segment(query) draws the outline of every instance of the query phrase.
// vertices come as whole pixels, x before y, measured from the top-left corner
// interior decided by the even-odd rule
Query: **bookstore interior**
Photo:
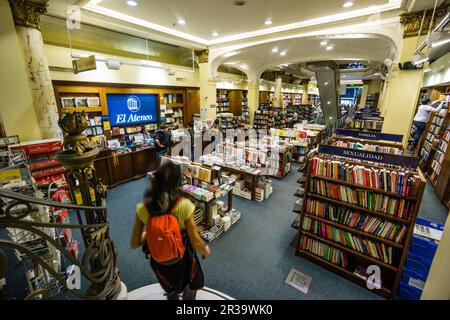
[[[0,0],[0,55],[1,83],[0,132],[0,300],[79,299],[166,300],[170,295],[157,270],[168,270],[188,259],[179,231],[155,222],[175,216],[184,227],[178,203],[169,196],[165,184],[157,188],[163,167],[181,168],[179,182],[166,177],[178,199],[188,199],[193,210],[182,214],[193,216],[193,236],[186,221],[190,241],[197,252],[204,276],[196,298],[206,300],[450,300],[450,72],[449,0],[360,0],[303,2],[283,0],[271,1],[154,1]],[[149,213],[141,249],[132,250],[133,225],[140,219],[136,205],[144,200]],[[174,205],[160,216],[152,216],[149,192],[160,188]],[[177,262],[156,262],[156,250],[181,250],[169,241],[180,241],[183,249]],[[152,242],[154,229],[164,233],[165,244]],[[198,248],[208,246],[211,256],[202,256]],[[147,244],[151,258],[146,258]]]

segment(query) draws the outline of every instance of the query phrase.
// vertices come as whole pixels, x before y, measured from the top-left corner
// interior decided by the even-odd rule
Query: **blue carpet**
[[[448,213],[448,209],[439,201],[434,191],[432,184],[427,180],[427,182],[421,205],[419,212],[419,217],[429,220],[429,221],[438,223],[445,224],[447,217]]]

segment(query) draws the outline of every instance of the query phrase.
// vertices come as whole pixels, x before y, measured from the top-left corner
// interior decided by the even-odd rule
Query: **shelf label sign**
[[[377,152],[365,151],[355,149],[338,147],[326,145],[320,145],[318,152],[320,153],[351,158],[368,161],[383,163],[387,164],[403,166],[413,168],[417,168],[418,162],[418,158],[416,157],[403,156],[399,155],[387,154]]]
[[[137,124],[157,122],[157,96],[154,94],[107,94],[107,103],[110,121],[111,126],[122,125]]]
[[[402,142],[403,138],[403,135],[392,134],[382,133],[371,132],[367,132],[356,130],[340,129],[336,129],[336,134],[342,136],[348,136],[353,137],[370,140],[379,140],[397,142]]]

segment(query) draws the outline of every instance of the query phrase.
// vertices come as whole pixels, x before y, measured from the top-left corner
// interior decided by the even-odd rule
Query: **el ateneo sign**
[[[418,162],[418,158],[416,157],[403,156],[399,155],[387,154],[377,152],[365,151],[355,149],[338,147],[326,145],[320,145],[318,152],[320,153],[363,160],[382,163],[401,166],[412,168],[417,168]]]
[[[336,129],[336,135],[343,136],[353,137],[358,138],[370,140],[381,140],[386,141],[399,142],[401,143],[403,139],[403,135],[391,134],[384,133],[370,132],[366,132],[358,130]]]
[[[123,125],[138,124],[157,122],[157,95],[153,94],[107,94],[107,103],[110,122],[111,126]]]

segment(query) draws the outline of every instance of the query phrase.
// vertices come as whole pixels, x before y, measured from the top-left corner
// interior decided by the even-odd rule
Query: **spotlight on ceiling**
[[[322,46],[326,46],[328,43],[328,41],[326,40],[324,40],[320,42],[321,47]]]
[[[266,25],[271,25],[272,24],[272,20],[270,19],[266,19],[264,23]]]
[[[216,37],[220,34],[218,32],[212,32],[212,36]]]
[[[332,45],[328,45],[327,47],[326,45],[326,50],[329,51],[333,49],[333,46]]]
[[[345,3],[344,1],[343,7],[346,8],[352,7],[354,5],[354,1],[346,1]]]
[[[137,1],[132,0],[128,0],[126,1],[127,5],[134,7],[138,5]]]
[[[186,23],[187,22],[183,19],[179,19],[178,18],[177,23],[181,25],[185,25]]]
[[[278,52],[278,48],[276,47],[272,49],[273,54],[274,53]]]
[[[280,51],[280,56],[286,56],[287,52],[286,51],[282,51],[281,53]]]

